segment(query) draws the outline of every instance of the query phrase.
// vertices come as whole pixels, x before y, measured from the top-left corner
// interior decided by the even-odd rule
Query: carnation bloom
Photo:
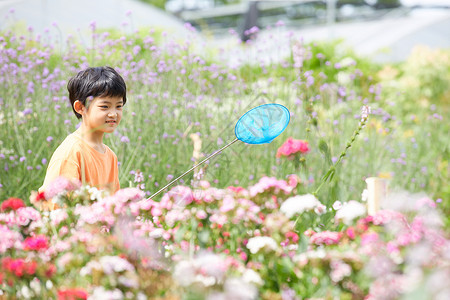
[[[85,300],[88,298],[88,294],[84,289],[80,288],[73,288],[71,289],[63,289],[58,291],[58,300],[76,300],[80,299]]]
[[[25,206],[24,202],[21,199],[17,198],[10,198],[2,202],[1,207],[1,211],[13,210],[15,211],[20,208]]]
[[[45,190],[45,197],[47,200],[52,198],[64,192],[75,190],[79,188],[81,183],[72,181],[64,177],[59,177],[52,181],[49,185]]]
[[[304,212],[313,210],[321,204],[315,196],[311,194],[304,195],[300,195],[289,198],[283,202],[279,210],[284,213],[289,219],[296,214],[300,214]]]
[[[10,257],[5,257],[1,262],[4,270],[8,271],[18,277],[21,277],[25,275],[31,275],[35,274],[37,267],[37,262],[31,260],[31,261],[26,260],[21,258],[15,259],[14,259]]]
[[[286,181],[282,180],[278,180],[274,177],[270,177],[264,176],[254,185],[250,187],[249,188],[249,193],[251,197],[254,197],[259,194],[266,192],[270,189],[274,189],[273,193],[277,194],[281,191],[282,191],[286,194],[292,193],[293,187],[289,185]]]
[[[23,243],[25,251],[26,250],[32,250],[36,251],[45,250],[49,247],[47,237],[44,235],[40,235],[33,237],[29,237],[25,239]]]
[[[257,253],[262,249],[272,250],[276,250],[277,248],[277,243],[271,237],[263,236],[258,236],[249,239],[247,244],[246,246],[250,251],[253,255]]]
[[[295,154],[299,153],[304,154],[309,152],[309,145],[307,141],[301,140],[296,140],[291,137],[286,140],[286,141],[277,151],[276,157],[279,157],[284,156],[289,157]]]
[[[315,233],[315,234],[311,236],[310,242],[313,244],[318,245],[328,245],[337,244],[342,236],[342,233],[340,232],[322,231],[324,232]]]

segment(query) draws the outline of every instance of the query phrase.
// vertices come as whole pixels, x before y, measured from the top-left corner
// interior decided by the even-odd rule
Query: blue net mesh
[[[265,104],[260,106],[259,106],[252,109],[243,115],[238,121],[235,127],[235,134],[238,139],[249,144],[256,144],[269,143],[284,131],[290,120],[290,114],[288,109],[282,105],[278,104]]]

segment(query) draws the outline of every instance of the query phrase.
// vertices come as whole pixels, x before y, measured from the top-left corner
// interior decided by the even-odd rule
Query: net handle
[[[216,151],[212,154],[199,163],[195,165],[181,175],[170,182],[162,188],[145,200],[142,201],[146,201],[151,199],[162,192],[164,190],[175,182],[182,178],[196,168],[204,163],[211,158],[212,158],[217,155],[222,151],[233,144],[240,139],[236,138],[236,139],[226,145],[220,149]]]

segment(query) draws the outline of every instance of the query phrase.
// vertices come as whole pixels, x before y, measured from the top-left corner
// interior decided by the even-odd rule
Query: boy
[[[55,151],[49,163],[45,179],[43,184],[39,191],[45,191],[46,187],[56,178],[62,176],[68,179],[74,179],[101,189],[107,189],[112,193],[116,192],[119,188],[117,156],[109,147],[103,144],[103,134],[113,132],[120,123],[122,115],[122,108],[126,101],[126,85],[122,77],[112,67],[94,67],[80,72],[69,80],[67,87],[72,108],[77,118],[81,120],[81,126],[74,132],[67,137]]]

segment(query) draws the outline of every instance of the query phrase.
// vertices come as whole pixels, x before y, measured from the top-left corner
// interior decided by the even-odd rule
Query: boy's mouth
[[[108,120],[110,121],[106,121],[106,123],[111,124],[113,124],[118,123],[114,120]]]

